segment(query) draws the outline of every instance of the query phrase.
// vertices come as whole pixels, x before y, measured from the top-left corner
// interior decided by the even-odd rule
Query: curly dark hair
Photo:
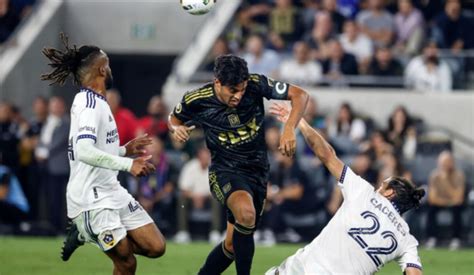
[[[406,179],[401,177],[393,177],[389,179],[388,188],[392,188],[396,193],[395,197],[390,200],[399,208],[400,213],[403,213],[413,208],[419,207],[421,200],[425,194],[425,190],[421,188],[417,188],[413,183]]]
[[[69,75],[73,75],[73,83],[77,85],[81,85],[82,76],[85,72],[85,71],[95,58],[101,54],[101,50],[98,46],[88,45],[81,46],[78,50],[76,45],[69,47],[68,38],[64,33],[60,33],[60,38],[66,50],[62,51],[54,48],[43,48],[42,52],[50,61],[49,66],[53,67],[53,71],[49,73],[41,75],[41,80],[46,80],[51,81],[50,85],[57,84],[63,86]]]
[[[219,56],[215,59],[214,68],[214,76],[220,81],[223,86],[235,86],[249,79],[249,74],[247,64],[245,60],[237,56],[228,54],[230,55],[223,55]]]

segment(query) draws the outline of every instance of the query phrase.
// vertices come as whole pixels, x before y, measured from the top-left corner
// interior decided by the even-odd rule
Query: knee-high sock
[[[234,226],[233,239],[233,245],[235,257],[236,270],[238,275],[249,275],[254,254],[255,246],[253,237],[254,227],[249,228],[241,225],[236,222]]]
[[[224,242],[219,243],[210,253],[207,258],[205,263],[197,275],[219,275],[227,269],[232,263],[234,259],[234,255],[224,247]]]

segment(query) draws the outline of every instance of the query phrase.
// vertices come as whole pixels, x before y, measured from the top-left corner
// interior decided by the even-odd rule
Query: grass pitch
[[[112,263],[100,250],[91,245],[86,245],[78,249],[69,262],[63,263],[59,257],[62,239],[56,238],[32,238],[0,237],[0,275],[27,275],[31,274],[40,275],[62,274],[66,275],[83,274],[112,274]],[[179,245],[168,242],[166,255],[159,259],[147,259],[143,257],[138,257],[138,265],[137,274],[150,274],[181,275],[196,274],[199,268],[204,261],[212,246],[204,243],[195,243],[187,245]],[[424,274],[433,274],[446,275],[450,274],[467,275],[474,275],[474,250],[464,250],[453,252],[441,250],[421,251],[421,257],[424,268]],[[257,246],[252,270],[252,274],[263,274],[269,267],[280,264],[283,259],[292,254],[303,245],[279,245],[270,248]],[[377,274],[402,274],[397,264],[390,263]],[[235,274],[235,267],[231,266],[224,275]]]

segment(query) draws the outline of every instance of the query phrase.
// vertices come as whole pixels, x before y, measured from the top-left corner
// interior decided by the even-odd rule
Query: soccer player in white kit
[[[422,188],[416,189],[414,185],[406,179],[398,177],[391,177],[382,182],[375,188],[369,183],[357,175],[336,156],[334,150],[327,141],[303,119],[299,123],[300,130],[316,155],[338,181],[343,195],[344,201],[334,216],[318,236],[310,243],[285,260],[280,266],[274,267],[267,271],[265,275],[335,274],[339,275],[354,274],[374,274],[385,264],[393,260],[397,260],[404,274],[411,275],[422,274],[422,267],[417,251],[418,241],[410,234],[408,225],[400,215],[406,211],[418,206],[425,192]],[[271,111],[280,121],[285,122],[290,106],[276,103],[271,107]]]
[[[154,166],[146,161],[152,156],[141,156],[134,159],[126,157],[144,153],[143,146],[150,144],[151,140],[146,135],[133,140],[119,148],[119,138],[115,121],[105,97],[106,90],[112,85],[112,75],[107,55],[99,48],[95,46],[69,47],[67,38],[61,33],[61,38],[66,49],[62,51],[51,48],[43,48],[43,53],[50,61],[50,66],[55,69],[50,73],[42,75],[42,79],[63,85],[69,75],[73,75],[74,83],[81,86],[80,91],[75,96],[71,109],[71,121],[68,150],[70,173],[66,196],[68,217],[73,221],[68,231],[62,254],[62,260],[67,261],[76,248],[86,242],[94,243],[111,258],[114,264],[113,274],[136,274],[136,254],[152,258],[160,257],[165,251],[165,239],[151,218],[138,202],[123,188],[117,180],[118,171],[127,171],[136,176],[143,176],[155,171]]]

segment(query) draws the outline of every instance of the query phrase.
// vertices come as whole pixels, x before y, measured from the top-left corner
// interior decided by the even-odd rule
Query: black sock
[[[198,275],[219,275],[227,269],[232,263],[234,259],[234,255],[224,247],[224,242],[221,242],[212,250],[208,256],[204,265],[199,271]]]
[[[255,246],[253,236],[254,228],[249,228],[241,225],[236,222],[234,226],[233,239],[233,245],[235,257],[236,270],[238,275],[249,275],[254,254]]]

